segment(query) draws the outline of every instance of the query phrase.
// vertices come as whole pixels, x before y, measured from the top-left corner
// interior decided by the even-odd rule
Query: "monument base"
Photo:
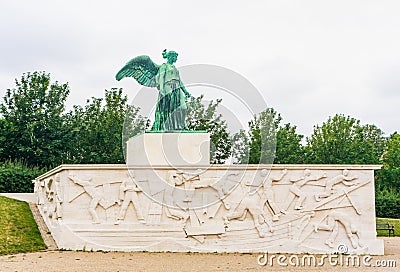
[[[210,252],[254,252],[331,254],[335,253],[360,254],[384,254],[383,240],[376,239],[374,195],[374,170],[381,166],[361,165],[234,165],[212,165],[206,168],[198,168],[201,172],[188,173],[183,170],[166,166],[154,167],[139,167],[134,170],[134,178],[130,177],[127,165],[62,165],[35,179],[35,191],[38,207],[59,248],[79,250],[142,251]]]
[[[206,132],[187,131],[167,133],[148,132],[137,136],[127,141],[126,156],[126,160],[128,167],[147,166],[186,166],[190,167],[207,166],[210,164],[210,156],[209,152],[210,148],[210,134]]]

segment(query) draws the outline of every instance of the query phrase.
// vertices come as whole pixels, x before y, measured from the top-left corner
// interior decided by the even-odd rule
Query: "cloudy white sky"
[[[122,87],[131,100],[141,87],[134,81],[127,79],[120,82],[115,81],[114,76],[121,66],[134,56],[147,54],[157,63],[162,63],[161,51],[165,48],[177,51],[179,55],[177,66],[205,63],[225,67],[237,72],[252,82],[265,98],[267,104],[281,113],[284,121],[297,125],[299,133],[310,135],[315,124],[320,124],[329,117],[339,112],[359,119],[364,123],[375,124],[387,134],[399,131],[400,97],[400,1],[337,0],[333,1],[316,0],[312,1],[160,1],[89,1],[81,0],[59,1],[55,0],[11,1],[1,0],[0,17],[0,93],[3,97],[7,88],[14,88],[14,79],[29,71],[45,71],[51,74],[53,81],[69,82],[71,90],[67,105],[82,104],[91,96],[102,97],[106,88]]]

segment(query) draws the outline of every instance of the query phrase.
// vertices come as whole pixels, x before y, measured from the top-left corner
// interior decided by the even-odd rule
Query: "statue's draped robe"
[[[155,79],[159,91],[158,100],[155,113],[155,120],[152,129],[154,131],[162,131],[183,130],[187,129],[185,121],[186,112],[187,108],[185,96],[182,83],[177,69],[173,64],[165,63],[160,66],[160,67]]]

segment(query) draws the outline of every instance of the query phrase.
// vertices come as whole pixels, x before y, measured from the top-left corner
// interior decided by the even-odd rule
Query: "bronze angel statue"
[[[149,87],[156,87],[159,92],[155,113],[155,120],[151,130],[154,131],[163,131],[188,130],[185,120],[188,102],[187,99],[191,96],[184,86],[181,80],[177,68],[173,65],[177,60],[177,52],[164,50],[162,53],[163,58],[168,60],[160,66],[154,63],[148,56],[144,55],[136,57],[131,60],[117,73],[116,78],[118,81],[125,77],[132,77],[141,85]]]

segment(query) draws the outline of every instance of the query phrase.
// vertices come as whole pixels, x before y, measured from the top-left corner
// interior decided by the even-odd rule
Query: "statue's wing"
[[[151,87],[156,87],[155,77],[157,74],[160,66],[154,63],[147,55],[143,55],[134,58],[131,60],[117,73],[116,78],[118,81],[125,77],[131,77],[135,78],[138,83],[144,86]]]

